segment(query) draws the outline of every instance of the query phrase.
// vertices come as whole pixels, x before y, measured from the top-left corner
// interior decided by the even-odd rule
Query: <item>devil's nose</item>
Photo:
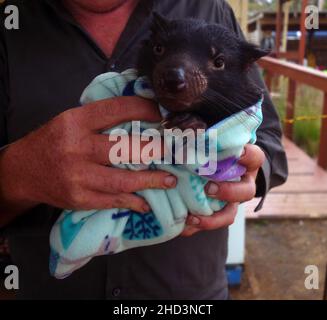
[[[185,71],[181,68],[171,68],[173,69],[168,69],[165,74],[164,77],[165,84],[168,89],[174,92],[182,91],[182,90],[186,88],[186,86]]]

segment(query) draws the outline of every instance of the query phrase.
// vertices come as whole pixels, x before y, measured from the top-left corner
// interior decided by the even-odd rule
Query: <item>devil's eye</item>
[[[153,49],[154,54],[158,56],[162,56],[164,54],[165,50],[164,46],[163,46],[159,44],[158,44],[154,46]]]
[[[223,55],[221,55],[217,56],[214,60],[214,65],[216,69],[220,70],[224,69],[225,65],[225,59]]]

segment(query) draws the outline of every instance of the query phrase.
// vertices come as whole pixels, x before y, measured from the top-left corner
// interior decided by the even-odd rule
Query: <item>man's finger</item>
[[[181,236],[186,237],[190,237],[197,233],[201,231],[201,229],[194,227],[186,225],[182,233],[181,232]]]
[[[263,164],[265,160],[265,155],[261,148],[255,145],[253,145],[247,144],[244,149],[244,153],[240,159],[238,163],[246,167],[248,171],[255,171],[259,169]]]
[[[77,108],[75,112],[78,112],[78,115],[81,122],[85,127],[95,131],[111,128],[119,124],[130,121],[139,121],[137,120],[152,122],[157,122],[161,121],[161,116],[156,104],[152,101],[136,97],[118,97],[99,101]]]
[[[195,227],[199,229],[206,230],[213,230],[229,226],[229,225],[233,224],[236,216],[239,203],[231,203],[226,205],[222,210],[208,217],[206,216],[201,216],[189,215],[186,222],[190,226]]]
[[[147,189],[171,189],[176,187],[177,182],[177,178],[169,173],[162,171],[132,171],[95,165],[90,167],[84,178],[85,187],[95,190],[116,194],[125,193],[131,193]]]
[[[83,200],[82,198],[79,204],[80,208],[75,208],[81,210],[90,210],[95,209],[99,210],[115,208],[120,208],[129,209],[137,212],[144,213],[148,213],[151,209],[147,203],[142,197],[132,194],[122,193],[118,195],[106,194],[107,193],[96,192],[88,191],[90,192],[85,192],[85,196]]]
[[[209,197],[223,201],[230,202],[243,202],[252,200],[255,196],[256,192],[256,187],[255,180],[252,174],[247,174],[243,176],[240,182],[222,182],[218,184],[214,183],[215,182],[210,182],[206,185],[205,190]]]

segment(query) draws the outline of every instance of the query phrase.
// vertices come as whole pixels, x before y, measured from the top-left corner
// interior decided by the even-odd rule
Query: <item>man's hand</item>
[[[135,172],[107,167],[109,163],[109,150],[114,143],[110,143],[107,135],[102,135],[101,131],[127,121],[140,120],[151,122],[157,122],[161,120],[160,114],[152,102],[136,97],[122,97],[100,101],[81,107],[68,110],[59,115],[42,127],[9,146],[0,155],[0,226],[6,224],[16,216],[41,203],[45,203],[59,208],[78,209],[130,208],[139,212],[146,212],[150,209],[143,198],[136,196],[133,192],[149,188],[174,188],[176,184],[176,178],[169,173],[157,171],[149,171]]]
[[[239,203],[251,200],[253,199],[256,193],[256,183],[255,183],[259,168],[261,167],[265,159],[265,154],[258,146],[252,145],[247,145],[239,162],[242,165],[247,168],[247,172],[242,178],[240,182],[224,182],[217,184],[211,182],[207,184],[206,189],[207,195],[213,198],[228,202],[229,204],[222,210],[208,217],[189,215],[187,219],[187,225],[182,234],[184,236],[190,236],[202,230],[212,230],[229,226],[233,223],[236,216]]]

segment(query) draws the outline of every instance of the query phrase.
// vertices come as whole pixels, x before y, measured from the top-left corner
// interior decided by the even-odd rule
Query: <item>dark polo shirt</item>
[[[171,18],[194,17],[223,24],[241,36],[241,31],[229,6],[223,0],[165,0],[157,1],[141,0],[109,60],[80,25],[69,14],[58,1],[34,0],[19,1],[6,1],[0,9],[0,147],[23,137],[63,111],[79,105],[79,98],[83,90],[95,76],[108,71],[121,71],[134,66],[141,41],[147,36],[149,31],[150,13],[154,10]],[[180,237],[163,244],[135,249],[114,255],[95,258],[84,267],[65,280],[57,280],[51,277],[48,270],[49,242],[48,237],[51,226],[62,209],[41,205],[14,221],[7,229],[13,262],[20,268],[20,288],[17,298],[110,299],[226,299],[228,295],[226,278],[224,268],[226,260],[228,231],[226,228],[208,232],[202,232],[190,238]],[[287,177],[287,168],[285,156],[280,140],[281,132],[278,117],[268,95],[263,105],[264,122],[258,132],[258,143],[267,154],[267,160],[260,172],[257,182],[257,197],[263,197],[271,187],[281,184]],[[3,6],[13,4],[19,8],[20,18],[20,30],[5,30],[3,20],[5,18]],[[256,68],[250,72],[258,85],[264,86]]]

